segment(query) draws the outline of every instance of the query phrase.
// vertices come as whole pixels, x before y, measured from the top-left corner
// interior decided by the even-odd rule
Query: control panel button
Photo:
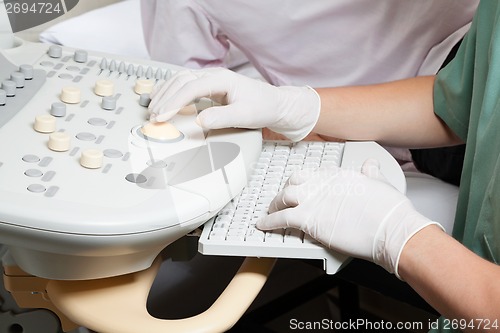
[[[149,122],[140,128],[142,133],[145,137],[150,138],[161,141],[167,141],[176,139],[182,136],[180,132],[175,126],[168,122],[163,122],[153,123]]]
[[[50,134],[48,144],[48,148],[54,151],[60,152],[67,151],[69,150],[70,146],[70,137],[67,133],[63,132],[55,132]]]
[[[64,103],[56,102],[51,105],[51,109],[50,112],[52,116],[59,117],[64,117],[66,114],[66,106]]]
[[[99,96],[110,96],[114,94],[114,85],[113,81],[105,79],[100,80],[96,81],[94,89],[95,94]]]
[[[82,152],[80,159],[80,163],[83,167],[91,169],[97,169],[101,167],[103,162],[103,152],[99,150],[95,149],[87,149]]]
[[[16,95],[16,84],[14,81],[10,80],[3,80],[1,88],[7,93],[5,94],[9,97],[12,97]]]
[[[84,63],[87,61],[88,55],[87,51],[83,50],[76,50],[73,57],[74,61],[80,63]]]
[[[16,88],[23,88],[25,83],[25,77],[23,73],[19,72],[15,71],[17,72],[12,72],[10,78],[11,81],[15,82],[16,86]]]
[[[145,93],[150,94],[152,91],[154,86],[154,82],[152,80],[144,79],[138,79],[136,82],[134,89],[135,93],[139,94],[140,95]]]
[[[74,86],[69,86],[62,88],[62,89],[60,97],[61,101],[68,104],[76,104],[80,102],[81,96],[81,92],[79,88]]]
[[[53,45],[49,47],[48,53],[49,57],[54,58],[60,58],[62,55],[62,47],[61,47],[57,45]]]
[[[111,96],[106,96],[102,98],[101,106],[103,110],[114,110],[116,107],[116,98],[115,98]]]
[[[40,115],[36,116],[34,124],[34,127],[35,131],[42,133],[51,133],[55,131],[56,127],[56,120],[52,115],[44,114],[45,115]]]
[[[28,64],[24,64],[19,67],[19,71],[24,74],[24,76],[26,80],[30,80],[33,79],[34,71],[33,66]]]
[[[129,174],[124,178],[128,181],[132,183],[139,184],[144,183],[148,180],[147,179],[144,175],[140,174],[136,174],[130,173],[132,174]]]
[[[142,94],[141,94],[139,99],[139,103],[141,106],[148,107],[151,101],[150,94],[148,93],[144,93]]]
[[[32,184],[27,187],[28,191],[35,193],[40,193],[45,192],[46,188],[42,185],[38,184]]]

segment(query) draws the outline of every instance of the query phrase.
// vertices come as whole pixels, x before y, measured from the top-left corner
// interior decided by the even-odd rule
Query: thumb
[[[382,173],[380,169],[380,162],[376,159],[372,158],[368,158],[363,164],[361,169],[361,173],[370,178],[387,182],[386,178],[385,177]]]
[[[259,219],[256,224],[256,227],[261,230],[268,230],[277,229],[281,228],[294,227],[293,223],[290,223],[289,218],[289,212],[294,209],[290,208],[281,211],[275,212]]]
[[[239,121],[236,116],[238,114],[232,105],[226,105],[224,106],[216,106],[208,108],[204,110],[199,114],[197,118],[197,122],[204,128],[211,129],[218,129],[232,127],[245,127],[241,120]]]

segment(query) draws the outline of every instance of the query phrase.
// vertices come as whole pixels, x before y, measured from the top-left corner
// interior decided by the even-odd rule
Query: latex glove
[[[407,241],[416,233],[428,225],[437,224],[417,212],[408,198],[387,182],[380,171],[378,161],[371,159],[365,162],[361,172],[336,168],[325,168],[314,171],[305,170],[294,173],[289,179],[286,186],[270,204],[269,215],[257,222],[257,227],[263,230],[290,227],[301,229],[326,246],[347,255],[372,261],[380,265],[390,272],[399,276],[397,269],[400,255]]]
[[[284,135],[294,141],[299,141],[309,134],[315,125],[319,116],[320,108],[320,99],[315,90],[309,87],[295,87],[289,86],[277,87],[262,81],[252,79],[223,68],[210,68],[212,69],[180,71],[169,80],[155,88],[151,95],[151,102],[149,106],[152,121],[166,121],[175,115],[180,109],[198,98],[207,97],[225,105],[211,107],[206,109],[198,115],[198,122],[203,128],[214,129],[233,127],[242,128],[262,128],[267,127],[276,132]]]

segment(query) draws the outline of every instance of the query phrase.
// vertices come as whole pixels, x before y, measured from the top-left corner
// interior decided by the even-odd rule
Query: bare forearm
[[[401,255],[399,266],[399,272],[402,278],[412,286],[416,291],[442,314],[449,319],[462,319],[471,324],[469,330],[477,332],[480,327],[480,320],[488,320],[492,323],[500,324],[500,309],[498,305],[500,298],[500,287],[498,282],[500,278],[500,267],[481,258],[470,251],[458,242],[433,225],[420,231],[407,243]],[[489,332],[496,332],[500,330],[490,326]],[[477,330],[472,330],[473,326]]]
[[[386,145],[412,147],[431,147],[456,144],[460,141],[434,113],[433,106],[433,91],[434,77],[428,76],[375,85],[350,87],[322,88],[316,89],[321,98],[322,108],[319,120],[314,130],[319,134],[350,140],[374,140]]]

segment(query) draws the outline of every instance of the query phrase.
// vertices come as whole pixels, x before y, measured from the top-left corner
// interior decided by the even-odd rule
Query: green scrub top
[[[469,32],[466,36],[454,60],[446,67],[438,73],[434,88],[434,103],[435,113],[467,144],[462,175],[453,236],[478,255],[497,264],[500,259],[500,106],[500,25],[497,24],[500,19],[500,2],[496,0],[481,0]],[[434,329],[430,332],[453,332],[451,323],[441,317],[439,329]]]

